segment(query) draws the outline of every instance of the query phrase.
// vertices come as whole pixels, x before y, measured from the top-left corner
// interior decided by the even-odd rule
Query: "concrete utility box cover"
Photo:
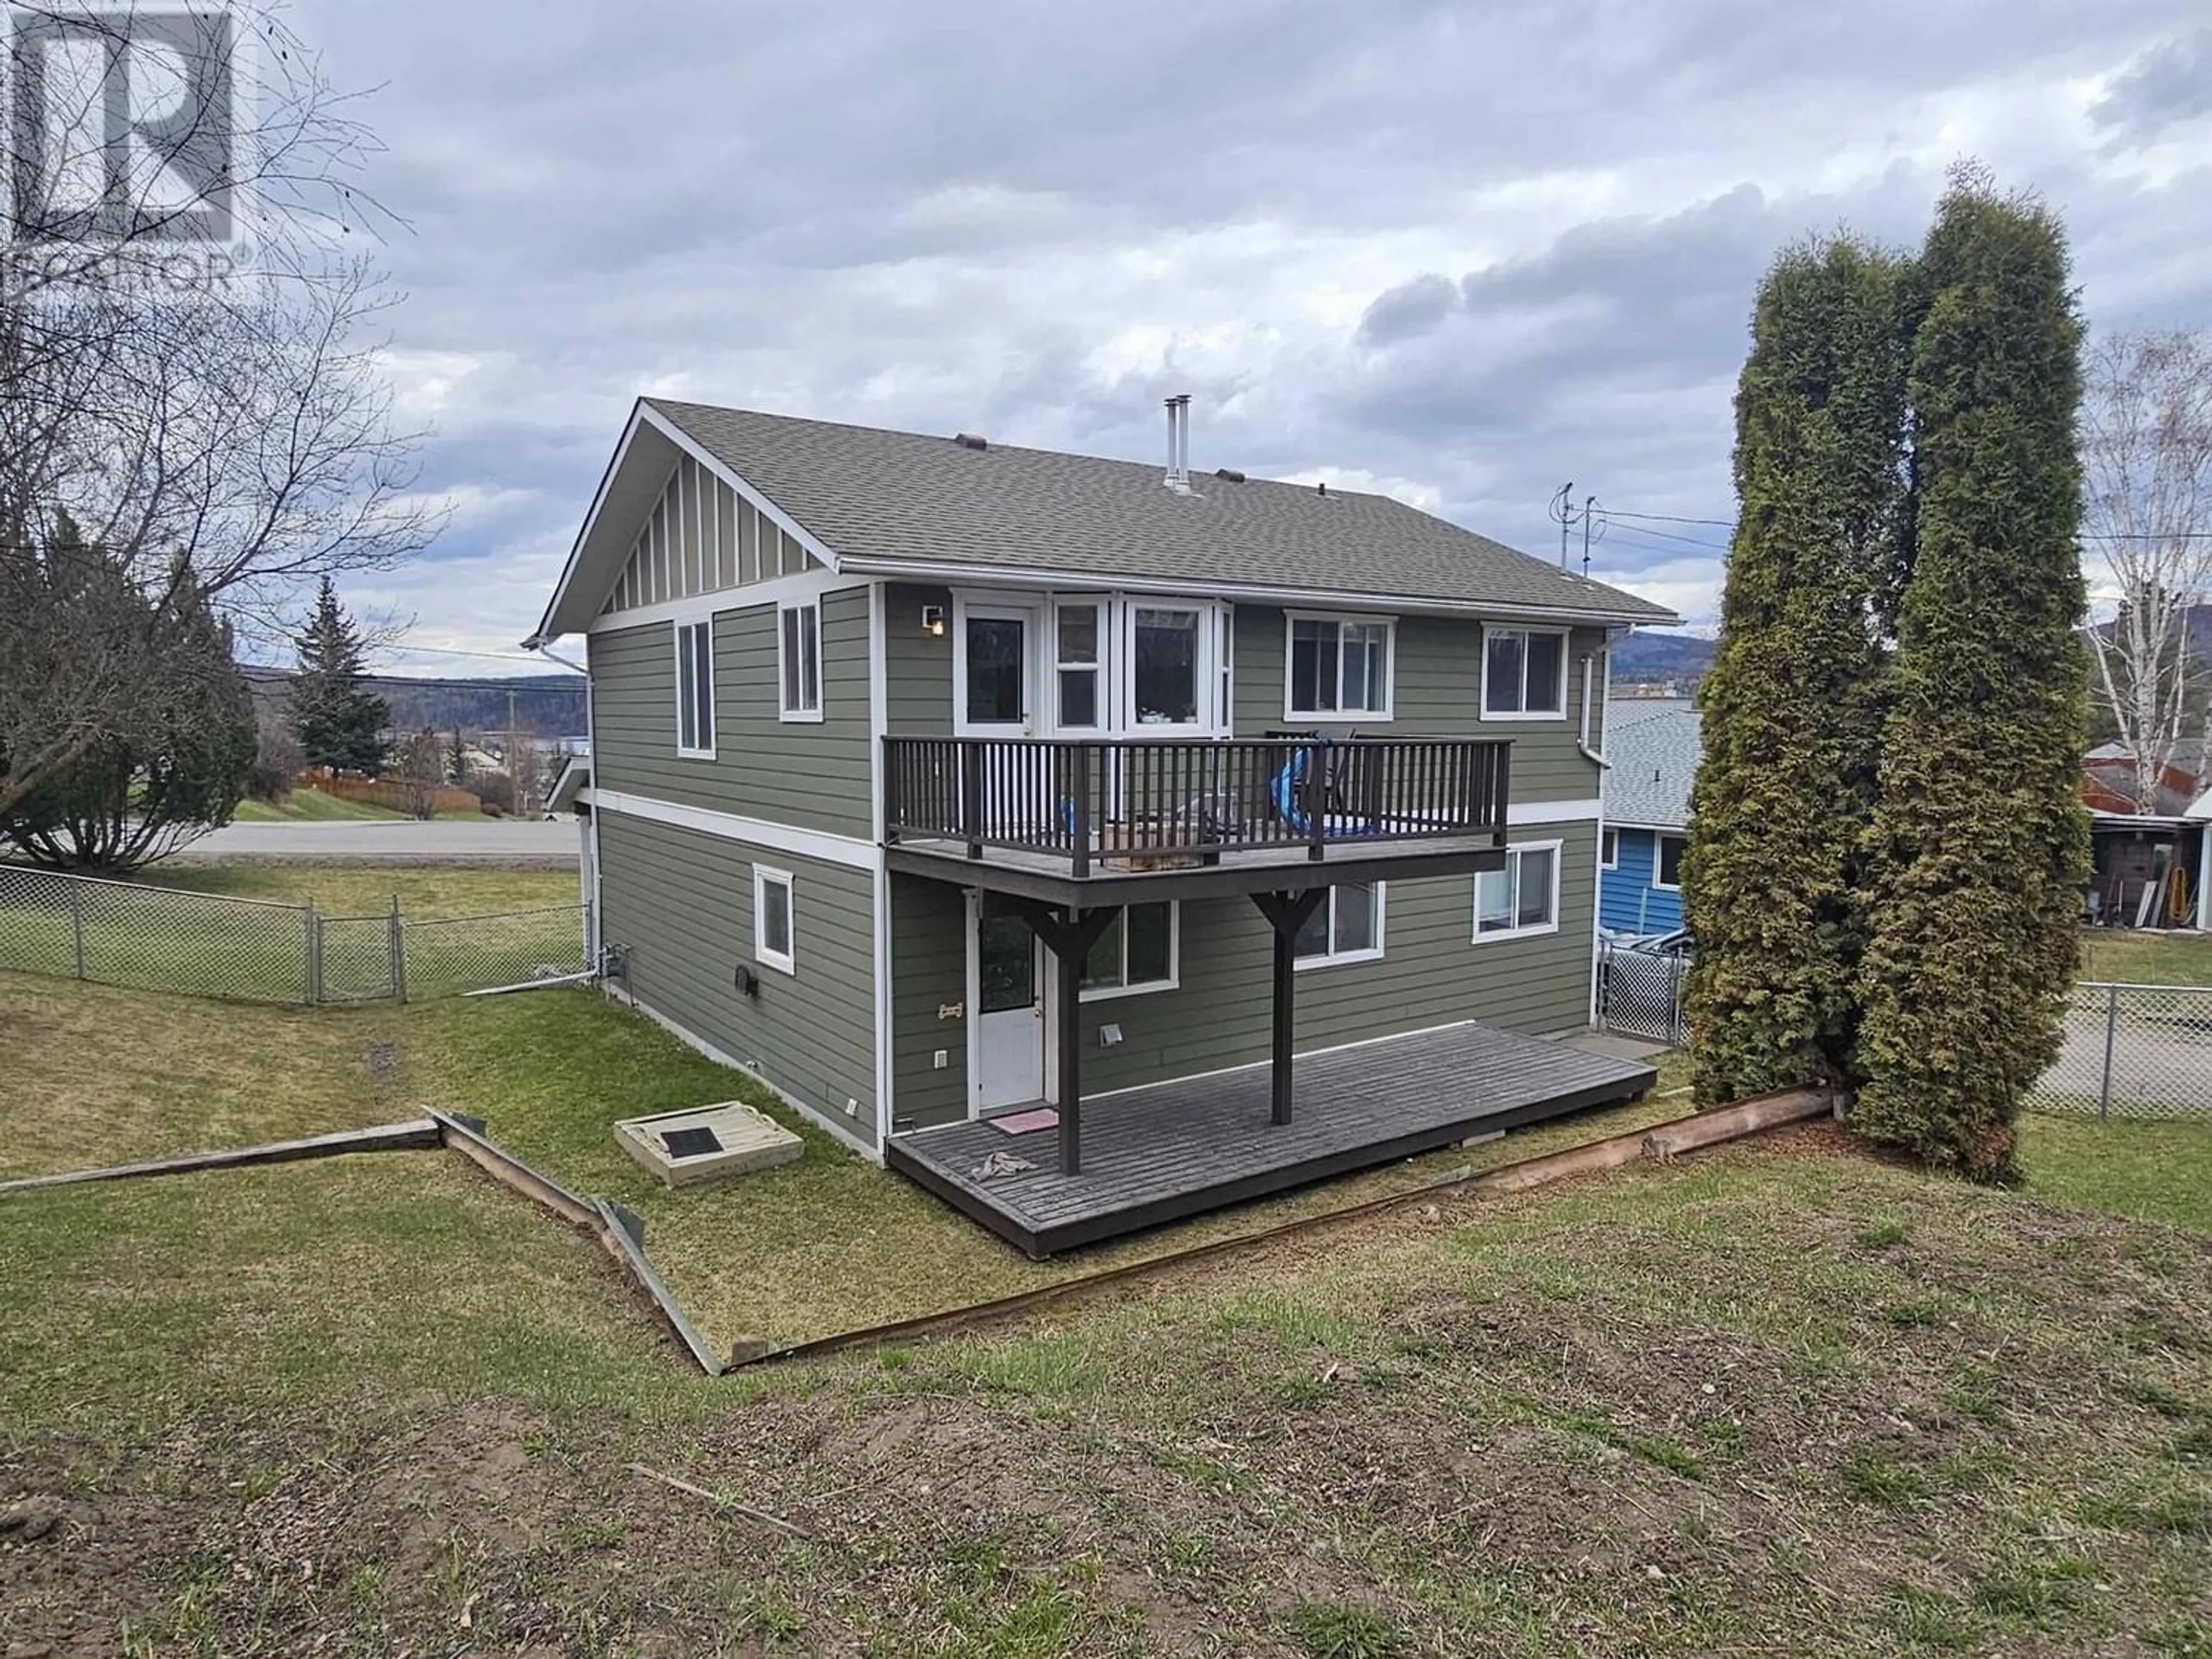
[[[672,1188],[707,1182],[796,1161],[805,1151],[802,1140],[750,1105],[738,1101],[624,1121],[615,1125],[617,1140],[635,1160]]]

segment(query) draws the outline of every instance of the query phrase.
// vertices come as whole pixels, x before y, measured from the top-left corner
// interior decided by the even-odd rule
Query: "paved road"
[[[198,839],[177,855],[180,859],[246,858],[313,861],[391,862],[555,862],[574,864],[578,858],[578,834],[573,820],[486,820],[481,821],[289,823],[233,824]]]

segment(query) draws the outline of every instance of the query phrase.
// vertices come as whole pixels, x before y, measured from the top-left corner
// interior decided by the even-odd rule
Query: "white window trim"
[[[675,622],[672,626],[672,641],[676,677],[674,710],[677,729],[676,753],[680,758],[713,761],[716,758],[720,725],[714,701],[714,641],[712,616],[693,622]],[[706,683],[700,690],[708,714],[708,744],[702,747],[686,747],[683,739],[683,684],[687,668],[686,634],[699,628],[707,630]]]
[[[1217,603],[1200,599],[1131,591],[1116,596],[1118,655],[1119,660],[1117,724],[1109,735],[1165,741],[1219,736],[1211,696],[1220,666],[1214,659],[1220,643],[1217,619],[1221,607]],[[1193,692],[1194,719],[1188,722],[1141,723],[1137,715],[1137,672],[1135,642],[1139,613],[1142,609],[1194,614],[1197,623],[1194,638]]]
[[[1549,923],[1523,927],[1516,922],[1512,927],[1486,932],[1480,927],[1480,873],[1472,878],[1471,903],[1471,939],[1477,945],[1557,934],[1561,929],[1563,841],[1516,842],[1506,848],[1509,859],[1525,853],[1549,851],[1551,854],[1552,882],[1549,908]]]
[[[1322,720],[1332,724],[1382,723],[1394,719],[1395,670],[1398,665],[1395,616],[1305,611],[1285,611],[1284,710],[1285,722]],[[1296,624],[1301,621],[1336,624],[1382,625],[1385,634],[1386,671],[1382,687],[1383,706],[1381,711],[1299,709],[1294,706],[1294,651]],[[1339,695],[1342,690],[1342,653],[1339,642]]]
[[[1480,718],[1484,721],[1550,722],[1565,723],[1568,718],[1571,630],[1559,628],[1484,623],[1480,631],[1481,651],[1479,664]],[[1492,635],[1510,633],[1525,635],[1550,635],[1561,640],[1558,682],[1558,709],[1539,711],[1494,711],[1489,704],[1488,648]],[[1523,694],[1525,702],[1527,689],[1526,659],[1523,655]]]
[[[1067,732],[1080,736],[1103,735],[1109,731],[1113,715],[1111,665],[1114,654],[1112,608],[1107,595],[1055,595],[1044,612],[1042,625],[1050,636],[1046,640],[1048,682],[1042,695],[1048,716],[1045,725],[1054,734]],[[1060,617],[1064,609],[1091,608],[1096,629],[1093,664],[1064,664],[1060,659]],[[1086,726],[1067,726],[1060,721],[1060,674],[1085,672],[1094,673],[1093,721]],[[964,671],[957,685],[964,689]]]
[[[1669,839],[1682,842],[1686,854],[1689,839],[1687,833],[1654,831],[1650,885],[1654,890],[1679,893],[1681,890],[1680,883],[1668,884],[1662,880],[1661,872],[1663,863],[1663,844]]]
[[[777,692],[780,720],[786,723],[821,723],[823,720],[825,667],[821,606],[819,597],[781,601],[776,606]],[[811,611],[816,647],[815,653],[812,709],[793,708],[786,704],[787,672],[786,615]]]
[[[790,872],[755,862],[752,866],[754,957],[760,964],[793,976],[796,973],[796,920],[795,881]],[[762,921],[765,889],[771,884],[781,884],[785,890],[789,951],[775,952],[766,946]]]
[[[1616,871],[1620,867],[1619,861],[1620,829],[1607,826],[1600,829],[1600,868],[1606,871]],[[1607,855],[1609,848],[1611,857]]]
[[[1306,957],[1293,957],[1294,972],[1304,972],[1383,959],[1387,943],[1387,882],[1376,881],[1375,886],[1375,944],[1372,947],[1342,952],[1334,951]],[[1329,913],[1328,935],[1333,944],[1334,937],[1334,884],[1323,903]]]
[[[1166,901],[1170,909],[1170,963],[1166,978],[1119,985],[1084,988],[1079,992],[1079,1000],[1085,1003],[1178,990],[1180,986],[1181,901]],[[1122,968],[1126,976],[1127,963],[1127,943],[1126,927],[1122,938]]]

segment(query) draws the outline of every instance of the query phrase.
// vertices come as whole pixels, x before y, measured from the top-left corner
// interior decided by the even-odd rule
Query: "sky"
[[[1863,0],[1849,6],[1696,0],[1632,5],[1118,0],[587,4],[584,0],[299,0],[289,18],[385,146],[362,182],[399,219],[381,252],[398,289],[382,359],[403,418],[426,429],[418,488],[451,508],[438,543],[400,572],[350,580],[348,602],[405,629],[385,665],[411,672],[501,673],[542,611],[635,397],[650,394],[1139,459],[1164,459],[1163,397],[1192,393],[1192,465],[1389,492],[1495,538],[1555,559],[1549,499],[1567,481],[1607,512],[1591,574],[1711,623],[1729,519],[1732,391],[1762,270],[1791,240],[1840,228],[1898,244],[1917,243],[1950,165],[1976,156],[2063,215],[2092,328],[2212,325],[2212,32],[2198,0]]]

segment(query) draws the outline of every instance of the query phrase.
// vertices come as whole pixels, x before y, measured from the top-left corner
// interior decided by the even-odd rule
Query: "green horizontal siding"
[[[1462,876],[1388,884],[1383,957],[1376,961],[1308,969],[1297,975],[1297,1044],[1303,1052],[1469,1019],[1520,1032],[1545,1033],[1583,1027],[1588,1020],[1595,896],[1595,823],[1586,822],[1513,830],[1514,844],[1561,842],[1561,927],[1555,934],[1473,941],[1474,877]],[[1084,1080],[1086,1095],[1265,1060],[1272,1051],[1271,931],[1247,897],[1188,902],[1182,908],[1178,989],[1085,1003]],[[937,1019],[938,1007],[965,998],[965,916],[959,890],[948,884],[896,880],[893,890],[894,1112],[902,1127],[964,1117],[965,1024]],[[1118,1024],[1123,1042],[1110,1048],[1099,1046],[1100,1024]],[[929,1065],[936,1048],[949,1049],[947,1072]]]
[[[950,589],[892,583],[887,586],[885,599],[885,683],[889,714],[885,728],[890,734],[913,736],[950,736],[953,728],[951,599]],[[946,622],[943,635],[925,635],[921,624],[924,605],[939,606]]]
[[[630,993],[643,1004],[757,1073],[769,1084],[866,1139],[876,1138],[872,876],[866,871],[810,860],[618,813],[599,813],[603,941],[626,952]],[[737,992],[733,970],[754,961],[752,864],[755,859],[793,875],[796,975],[763,968],[757,999]],[[845,1114],[848,1098],[859,1102],[857,1116]]]
[[[1404,737],[1477,736],[1512,741],[1511,799],[1516,802],[1596,799],[1601,774],[1578,750],[1585,656],[1596,653],[1591,663],[1594,744],[1601,729],[1605,638],[1603,629],[1575,629],[1570,637],[1566,714],[1559,720],[1484,722],[1480,718],[1481,628],[1478,620],[1406,616],[1396,620],[1392,720],[1359,725],[1362,733]],[[1283,610],[1271,606],[1238,605],[1235,619],[1234,708],[1237,735],[1252,738],[1285,727],[1286,625]]]
[[[785,722],[779,718],[776,609],[772,604],[718,611],[714,617],[716,755],[711,761],[677,755],[673,625],[665,623],[591,635],[588,647],[592,672],[594,787],[872,840],[868,592],[864,588],[833,592],[823,597],[823,719],[819,722]]]

